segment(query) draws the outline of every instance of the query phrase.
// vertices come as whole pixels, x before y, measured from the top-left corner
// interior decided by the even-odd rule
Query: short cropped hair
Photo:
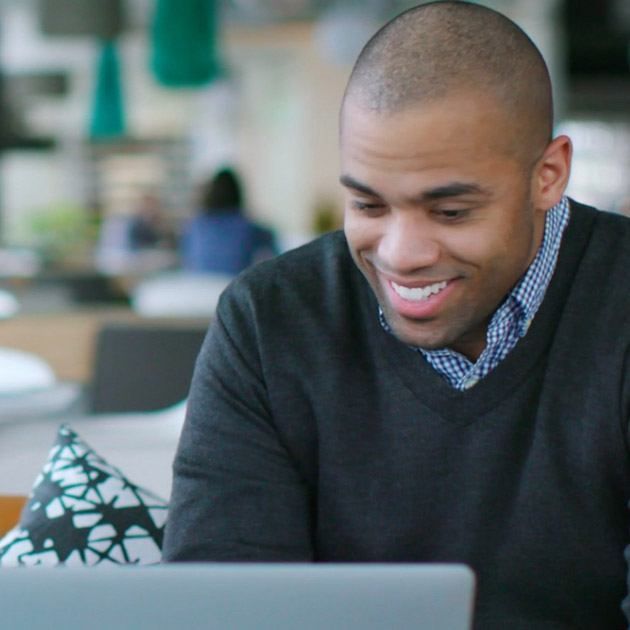
[[[419,5],[402,13],[383,26],[366,44],[355,63],[345,92],[344,103],[348,99],[369,111],[386,114],[434,101],[454,93],[482,92],[495,98],[500,107],[508,112],[522,128],[522,136],[529,142],[546,145],[552,136],[553,110],[551,84],[547,66],[540,52],[524,31],[507,17],[489,8],[468,2],[447,0]]]

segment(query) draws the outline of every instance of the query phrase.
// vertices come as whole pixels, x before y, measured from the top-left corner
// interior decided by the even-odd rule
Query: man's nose
[[[435,231],[426,217],[418,216],[419,212],[392,212],[386,229],[380,241],[378,251],[378,258],[390,271],[398,273],[407,273],[434,265],[438,262],[440,255],[440,248]]]

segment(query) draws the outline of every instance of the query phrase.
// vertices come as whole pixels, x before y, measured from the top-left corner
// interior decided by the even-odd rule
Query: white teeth
[[[390,282],[392,286],[398,295],[399,295],[404,299],[411,301],[420,301],[428,299],[432,295],[437,294],[447,286],[447,281],[443,281],[420,288],[410,288],[399,285],[394,282]]]

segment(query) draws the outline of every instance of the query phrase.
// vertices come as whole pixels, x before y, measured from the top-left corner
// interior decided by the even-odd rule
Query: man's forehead
[[[442,118],[446,111],[458,114],[460,118],[474,120],[476,116],[485,114],[494,116],[499,115],[506,118],[509,114],[508,109],[502,104],[500,100],[487,92],[470,87],[462,87],[450,91],[438,97],[429,97],[425,99],[417,100],[402,107],[394,109],[376,109],[371,107],[359,98],[350,96],[345,99],[342,105],[340,115],[340,129],[343,133],[344,126],[349,123],[359,124],[366,123],[371,125],[390,124],[394,120],[401,121],[427,117]]]
[[[497,100],[481,92],[467,90],[451,92],[445,97],[415,104],[398,111],[374,111],[353,99],[347,99],[340,115],[340,146],[342,161],[351,155],[368,155],[372,153],[406,159],[413,159],[425,153],[436,155],[442,152],[457,150],[472,155],[489,152],[513,154],[512,148],[520,136],[519,126],[510,112]]]
[[[397,111],[373,111],[353,101],[347,101],[342,110],[340,120],[340,138],[343,146],[345,140],[355,141],[358,134],[367,142],[372,138],[382,141],[387,140],[389,136],[396,137],[399,142],[407,137],[411,143],[420,137],[426,138],[439,137],[445,141],[456,140],[459,134],[470,136],[478,133],[483,134],[509,133],[510,127],[514,125],[507,113],[503,111],[498,103],[484,96],[467,93],[453,93],[447,97],[417,104]]]

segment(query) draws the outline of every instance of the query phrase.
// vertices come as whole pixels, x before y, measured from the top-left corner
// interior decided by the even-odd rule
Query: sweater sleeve
[[[310,499],[306,483],[300,476],[274,427],[255,341],[256,322],[247,319],[246,308],[239,309],[234,299],[223,299],[197,361],[189,398],[187,414],[173,468],[173,486],[163,548],[163,561],[307,561],[312,559]]]
[[[626,347],[622,384],[621,407],[624,416],[622,420],[625,430],[626,444],[626,448],[630,453],[630,348]],[[623,611],[628,624],[627,627],[630,628],[630,544],[625,547],[624,554],[627,569],[626,574],[626,593],[621,605]],[[626,506],[628,510],[628,520],[630,524],[630,500]]]

